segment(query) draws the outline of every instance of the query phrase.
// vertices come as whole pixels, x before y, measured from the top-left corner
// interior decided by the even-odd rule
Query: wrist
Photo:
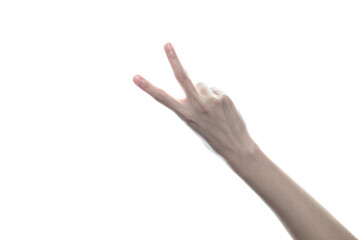
[[[254,158],[255,155],[259,153],[260,149],[258,145],[256,143],[250,136],[249,134],[244,134],[236,149],[235,154],[230,158],[234,159],[238,159],[246,161],[250,161],[249,160]]]
[[[237,174],[241,175],[241,177],[245,174],[254,163],[255,162],[266,159],[263,153],[259,147],[256,143],[251,137],[247,137],[246,140],[241,141],[241,144],[236,145],[236,151],[232,152],[229,156],[225,157],[225,159],[230,166]]]

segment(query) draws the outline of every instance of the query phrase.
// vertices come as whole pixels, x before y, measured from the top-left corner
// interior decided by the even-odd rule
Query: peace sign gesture
[[[164,105],[178,115],[190,127],[210,144],[213,150],[224,157],[228,157],[236,152],[242,151],[246,151],[253,148],[254,144],[248,133],[244,122],[241,116],[235,107],[232,101],[228,96],[218,89],[214,88],[209,89],[204,83],[200,82],[194,86],[178,58],[173,46],[170,42],[163,46],[176,78],[186,94],[186,98],[181,100],[174,98],[163,90],[155,86],[143,78],[139,75],[135,75],[133,79],[136,85],[153,97],[157,101]]]

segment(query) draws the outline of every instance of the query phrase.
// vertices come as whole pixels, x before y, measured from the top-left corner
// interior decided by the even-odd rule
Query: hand
[[[172,97],[163,90],[153,85],[139,75],[135,75],[133,80],[139,87],[150,95],[156,100],[170,109],[180,117],[191,128],[201,137],[206,140],[205,145],[209,144],[215,152],[227,159],[231,154],[235,154],[241,152],[245,152],[255,145],[248,133],[243,119],[230,98],[220,90],[213,87],[210,89],[202,82],[197,83],[195,88],[185,70],[182,66],[171,43],[166,43],[164,48],[173,71],[176,78],[186,93],[186,98],[180,100]]]

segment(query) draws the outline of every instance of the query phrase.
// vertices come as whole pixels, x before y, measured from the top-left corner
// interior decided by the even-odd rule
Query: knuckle
[[[220,102],[219,99],[215,98],[216,97],[213,97],[209,98],[207,102],[208,102],[209,108],[211,108],[215,106],[219,105]]]
[[[185,111],[182,113],[182,117],[185,122],[190,122],[194,120],[194,113],[191,111]]]
[[[188,74],[187,75],[186,71],[180,71],[178,74],[179,79],[181,80],[185,80],[189,79]]]
[[[228,95],[224,94],[223,97],[224,101],[231,101],[230,97]]]
[[[157,100],[159,102],[164,102],[165,98],[166,98],[165,93],[163,90],[159,90],[154,96],[155,100]]]
[[[209,115],[210,112],[212,108],[212,105],[210,101],[208,100],[210,99],[206,99],[204,100],[203,100],[196,105],[194,109],[195,109],[198,114],[201,113],[199,114]]]
[[[234,104],[232,100],[228,95],[224,94],[225,95],[221,96],[221,102],[229,106],[234,106]]]
[[[229,103],[233,101],[231,99],[228,95],[224,94],[220,97],[221,101]]]
[[[197,82],[196,85],[196,87],[200,88],[205,85],[203,84],[205,83],[199,82]]]
[[[208,107],[210,111],[211,112],[216,111],[214,112],[218,111],[218,110],[223,108],[223,104],[220,100],[215,98],[215,99],[210,100],[208,106]]]
[[[214,103],[218,103],[219,101],[219,100],[215,95],[214,97],[210,97],[209,100],[209,102]]]

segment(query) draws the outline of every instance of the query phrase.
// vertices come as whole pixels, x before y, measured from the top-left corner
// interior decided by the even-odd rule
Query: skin
[[[186,96],[183,100],[174,98],[139,75],[135,75],[133,80],[136,85],[151,96],[157,101],[171,110],[176,114],[210,146],[212,150],[221,156],[228,164],[258,195],[272,210],[292,237],[297,240],[352,240],[356,238],[324,208],[265,155],[249,135],[244,121],[231,99],[225,93],[214,87],[210,88],[200,81],[194,86],[178,58],[172,44],[168,43],[164,45],[164,49],[174,73],[175,77],[185,92]]]

